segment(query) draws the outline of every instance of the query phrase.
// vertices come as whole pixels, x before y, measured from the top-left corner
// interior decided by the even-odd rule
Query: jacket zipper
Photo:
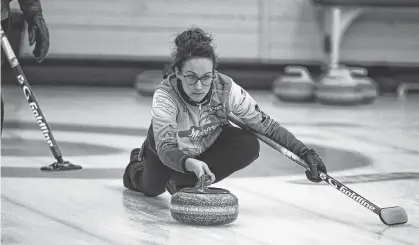
[[[198,120],[198,124],[202,131],[201,124],[201,110],[202,104],[198,104],[199,108],[198,117],[199,122]],[[201,141],[199,148],[199,153],[202,153],[202,147],[201,143],[202,143]]]
[[[201,126],[201,104],[197,104],[199,105],[199,109],[198,116],[199,119],[198,124],[200,128]]]

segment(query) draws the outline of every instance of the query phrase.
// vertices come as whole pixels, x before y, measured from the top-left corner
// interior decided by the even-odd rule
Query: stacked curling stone
[[[285,68],[285,74],[277,78],[274,82],[272,86],[273,93],[282,101],[297,102],[308,102],[314,100],[315,96],[314,95],[316,86],[309,72],[305,67],[297,66],[289,66]]]
[[[380,92],[378,84],[372,79],[367,76],[368,74],[367,70],[364,68],[355,67],[357,68],[351,68],[351,74],[353,78],[359,86],[360,87],[363,98],[361,101],[361,103],[367,104],[372,102],[378,97]]]
[[[237,219],[239,209],[238,198],[227,190],[219,188],[209,187],[205,187],[205,176],[202,176],[199,180],[196,186],[191,188],[185,188],[176,193],[171,197],[170,208],[170,212],[173,219],[182,223],[193,225],[197,225],[210,226],[227,224],[231,223]]]
[[[139,74],[136,78],[134,86],[137,92],[142,95],[145,96],[153,96],[155,91],[163,79],[163,72],[160,70],[148,70]]]
[[[343,66],[339,67],[333,68],[328,71],[328,73],[323,76],[317,84],[317,89],[315,94],[318,102],[322,104],[333,105],[356,105],[360,104],[363,99],[361,88],[357,82],[352,77],[349,69]]]

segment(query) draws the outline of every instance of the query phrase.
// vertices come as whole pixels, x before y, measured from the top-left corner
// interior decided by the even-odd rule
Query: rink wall
[[[312,4],[312,0],[250,0],[246,1],[234,0],[223,1],[185,0],[174,1],[160,0],[147,1],[115,0],[111,1],[95,0],[42,0],[44,14],[50,30],[51,44],[48,59],[41,65],[35,64],[31,58],[32,49],[28,44],[27,32],[23,32],[20,56],[23,60],[28,76],[36,83],[67,83],[99,85],[131,85],[136,74],[146,69],[162,69],[170,54],[174,35],[191,26],[196,25],[213,34],[216,41],[220,64],[220,69],[240,78],[246,86],[258,88],[268,88],[275,77],[281,74],[285,65],[292,64],[306,65],[315,75],[320,72],[320,67],[325,57],[323,50],[323,39],[322,10]],[[341,59],[343,63],[360,65],[369,68],[370,72],[380,72],[388,76],[394,73],[394,68],[417,66],[419,62],[419,12],[415,10],[403,10],[385,9],[364,14],[351,25],[344,37],[341,48]],[[13,1],[11,6],[17,6],[17,1]]]
[[[258,61],[266,63],[290,62],[301,61],[306,62],[323,60],[322,41],[322,11],[309,0],[211,0],[180,0],[176,1],[158,0],[149,1],[115,0],[111,1],[93,0],[42,0],[44,12],[51,34],[52,43],[49,58],[97,58],[108,57],[118,59],[166,59],[172,50],[171,44],[176,34],[191,26],[196,25],[213,34],[216,40],[218,53],[221,60],[244,61]],[[349,28],[343,39],[341,50],[341,58],[343,62],[363,62],[380,63],[384,62],[405,63],[419,63],[419,11],[415,9],[377,9],[361,16]],[[22,58],[32,54],[25,35],[22,51]]]
[[[287,61],[301,60],[306,61],[318,61],[321,57],[321,38],[316,21],[316,14],[310,1],[306,0],[249,0],[245,1],[237,0],[214,0],[210,1],[200,0],[182,0],[174,1],[160,0],[146,1],[116,0],[112,1],[92,0],[88,1],[80,0],[43,0],[44,11],[50,29],[52,42],[50,57],[83,58],[94,58],[111,57],[117,59],[146,59],[157,60],[166,59],[172,50],[172,42],[176,34],[193,25],[199,26],[206,31],[213,34],[217,45],[217,50],[221,60],[230,61],[255,61],[268,62],[272,59]],[[26,41],[21,52],[24,57],[31,55]]]

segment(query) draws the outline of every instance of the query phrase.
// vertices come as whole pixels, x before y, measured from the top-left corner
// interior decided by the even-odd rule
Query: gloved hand
[[[305,172],[307,179],[313,182],[318,183],[322,181],[322,180],[319,176],[319,171],[323,172],[323,173],[327,174],[327,170],[325,165],[319,155],[312,149],[307,149],[302,153],[300,157],[305,161],[309,168],[310,169],[305,171]]]
[[[30,46],[35,45],[33,52],[34,57],[37,62],[40,63],[44,60],[47,55],[49,50],[50,42],[49,31],[42,13],[42,8],[39,0],[19,0],[21,10],[26,21],[28,25],[29,44]]]

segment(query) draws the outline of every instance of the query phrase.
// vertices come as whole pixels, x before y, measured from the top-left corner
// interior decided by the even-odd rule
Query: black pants
[[[214,174],[216,178],[215,184],[237,171],[246,167],[259,157],[260,146],[257,138],[252,134],[241,129],[231,126],[224,126],[223,131],[213,145],[203,153],[195,158],[206,163],[210,169]],[[176,171],[163,164],[155,153],[148,149],[145,153],[145,165],[143,170],[136,173],[131,181],[139,191],[147,195],[154,196],[164,193],[167,182],[171,179],[174,180],[177,187],[195,186],[198,180],[194,173],[186,174]]]
[[[4,105],[2,97],[1,98],[1,134],[2,132],[3,127],[4,113]]]

